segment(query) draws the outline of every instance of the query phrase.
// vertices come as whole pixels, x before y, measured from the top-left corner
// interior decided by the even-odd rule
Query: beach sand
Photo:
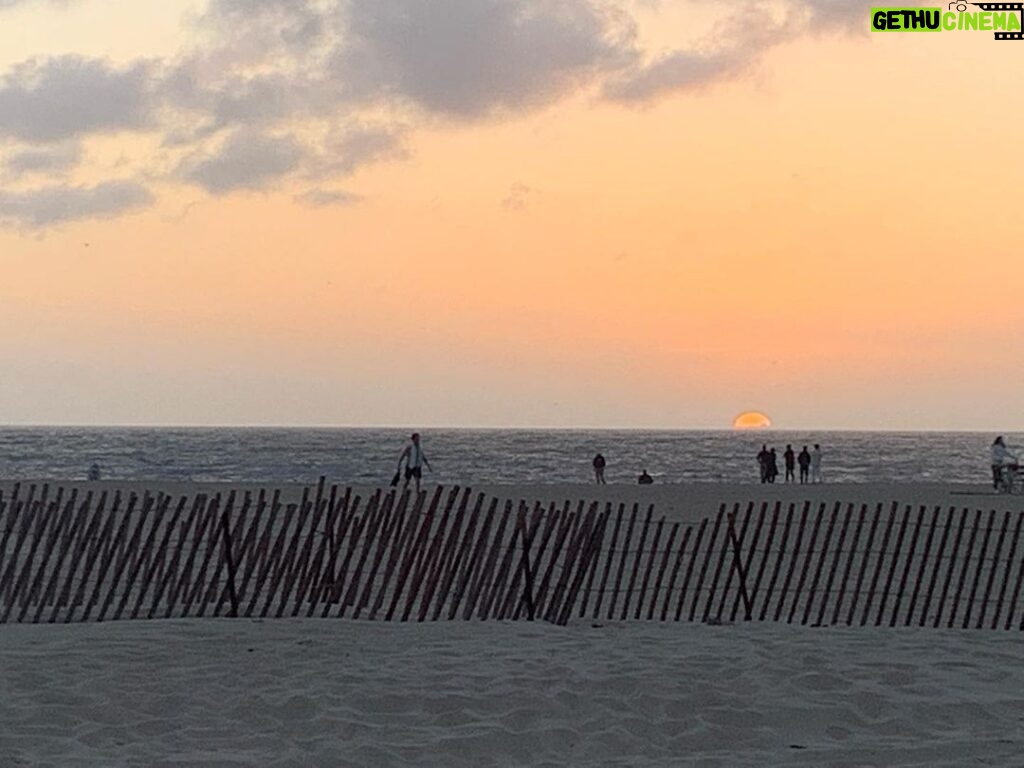
[[[6,766],[697,766],[910,766],[1019,765],[1024,744],[1024,669],[1019,635],[1009,633],[908,630],[801,629],[779,625],[577,624],[562,628],[540,623],[478,623],[394,624],[299,620],[257,621],[216,619],[61,626],[7,626],[1,634],[0,763]]]
[[[574,620],[566,627],[526,622],[392,623],[338,620],[181,619],[68,625],[3,625],[0,631],[0,766],[667,766],[672,765],[945,766],[1022,764],[1024,749],[1024,651],[1018,631],[796,627],[769,623],[703,624]],[[950,506],[1017,511],[1021,499],[988,494],[984,486],[912,485],[777,486],[701,484],[684,486],[533,486],[478,489],[505,498],[554,501],[587,499],[649,503],[671,519],[696,519],[713,514],[719,504],[777,499]],[[195,493],[198,486],[144,486],[177,494]],[[143,485],[99,484],[140,491]]]

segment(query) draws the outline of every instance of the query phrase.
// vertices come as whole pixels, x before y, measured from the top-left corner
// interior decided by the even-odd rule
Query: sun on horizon
[[[747,411],[737,415],[733,421],[733,428],[741,430],[754,429],[766,429],[772,426],[771,419],[765,414],[758,411]]]

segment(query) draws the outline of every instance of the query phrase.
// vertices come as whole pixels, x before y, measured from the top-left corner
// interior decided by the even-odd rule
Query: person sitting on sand
[[[416,493],[419,494],[422,475],[422,469],[424,465],[432,471],[432,468],[424,453],[420,444],[420,433],[413,433],[410,438],[410,442],[404,449],[399,458],[398,465],[400,471],[404,459],[405,465],[403,491],[408,485],[411,478],[415,480]]]
[[[602,454],[598,452],[595,456],[592,462],[595,474],[595,482],[598,484],[606,484],[604,473],[606,465],[606,461]]]
[[[644,469],[638,478],[638,485],[649,485],[654,483],[653,477],[649,475],[646,469]]]
[[[1006,481],[1009,479],[1008,472],[1018,467],[1017,457],[1009,451],[1002,436],[998,436],[994,441],[991,447],[991,465],[994,489],[998,491],[1004,489]]]

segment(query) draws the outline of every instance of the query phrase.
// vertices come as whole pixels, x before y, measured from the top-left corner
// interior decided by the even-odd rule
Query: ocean
[[[607,458],[606,479],[611,483],[633,483],[644,468],[660,483],[687,481],[737,482],[758,480],[757,454],[763,442],[778,449],[781,470],[782,453],[788,443],[798,452],[805,445],[822,444],[825,482],[986,482],[989,478],[989,447],[995,435],[984,433],[803,432],[763,431],[524,430],[422,429],[424,451],[433,468],[424,479],[445,484],[540,483],[591,482],[591,459],[599,451]],[[91,463],[99,464],[104,479],[206,481],[256,481],[270,483],[313,483],[322,475],[337,483],[371,484],[388,483],[408,434],[407,430],[337,428],[132,428],[0,427],[0,480],[84,479]],[[1024,446],[1024,435],[1006,435],[1009,445]]]

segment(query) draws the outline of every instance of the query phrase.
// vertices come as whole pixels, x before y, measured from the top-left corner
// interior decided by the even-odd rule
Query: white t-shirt
[[[991,452],[991,462],[993,466],[1002,466],[1006,464],[1016,463],[1016,458],[1008,449],[1004,444],[997,443],[992,445]]]
[[[408,460],[407,466],[410,468],[422,468],[423,464],[423,452],[421,447],[414,443],[411,443],[409,447]]]

